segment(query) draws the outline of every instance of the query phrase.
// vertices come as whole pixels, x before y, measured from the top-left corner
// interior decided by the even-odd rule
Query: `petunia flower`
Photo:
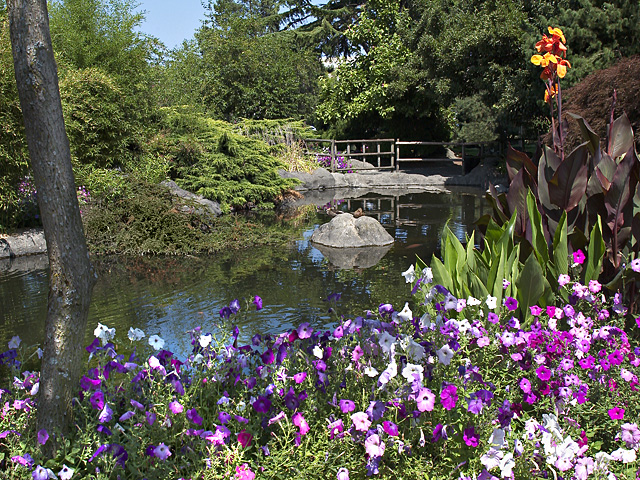
[[[337,475],[337,480],[349,480],[349,471],[347,468],[343,467],[342,467],[338,470]]]
[[[37,439],[39,444],[44,445],[45,445],[49,438],[49,436],[46,430],[45,429],[41,429],[37,434]]]
[[[186,417],[186,418],[192,422],[197,425],[202,425],[203,421],[202,417],[198,414],[196,409],[194,408],[187,410]]]
[[[409,382],[413,382],[416,374],[421,382],[423,378],[424,367],[422,365],[407,363],[405,367],[403,368],[402,372],[402,376]]]
[[[238,441],[242,446],[242,447],[246,448],[251,445],[251,443],[253,436],[245,430],[243,429],[242,431],[238,433],[237,438],[238,436]]]
[[[413,319],[413,314],[409,306],[408,302],[406,302],[404,307],[402,311],[397,314],[397,317],[405,321],[409,321]]]
[[[438,359],[441,363],[448,366],[455,353],[447,343],[438,350],[436,352]]]
[[[61,480],[70,480],[73,475],[74,472],[75,471],[66,465],[64,463],[63,466],[61,470],[59,471],[58,475],[60,479]]]
[[[406,284],[407,283],[413,283],[415,280],[415,269],[413,263],[406,271],[402,273],[402,275],[405,279]]]
[[[440,397],[442,406],[447,410],[452,410],[456,405],[458,399],[457,392],[457,387],[454,385],[447,385],[441,392]]]
[[[300,324],[297,330],[298,338],[303,339],[310,338],[313,332],[313,328],[311,328],[309,323],[305,322],[305,323]]]
[[[612,420],[619,420],[623,419],[625,411],[626,410],[620,407],[614,407],[610,409],[609,408],[608,413],[609,415]]]
[[[368,436],[364,442],[366,453],[371,457],[382,457],[384,453],[385,449],[385,443],[383,442],[378,434],[373,434]]]
[[[138,328],[136,328],[130,327],[129,331],[128,332],[128,337],[130,341],[135,342],[133,341],[138,341],[145,337],[145,335],[144,331]]]
[[[578,251],[573,252],[573,260],[575,265],[581,265],[583,264],[586,257],[585,258],[584,252],[580,249],[576,250]]]
[[[257,296],[254,296],[253,302],[256,306],[256,310],[261,310],[263,307],[263,302],[260,296],[255,295]]]
[[[383,424],[383,430],[390,436],[398,436],[399,430],[398,431],[398,426],[394,423],[390,421],[384,421]]]
[[[148,341],[149,345],[155,349],[156,351],[160,350],[164,347],[165,343],[165,342],[160,336],[156,335],[153,335],[149,337]]]
[[[380,334],[378,338],[378,342],[381,348],[384,353],[388,353],[391,351],[391,347],[397,339],[385,331]]]
[[[490,295],[488,295],[486,300],[485,301],[486,304],[488,308],[492,310],[496,308],[497,306],[497,297],[494,297]]]
[[[340,408],[343,413],[348,413],[354,410],[355,410],[355,404],[353,401],[346,399],[341,399],[339,403]]]
[[[471,447],[477,447],[479,443],[479,434],[475,430],[474,426],[465,429],[463,433],[463,439],[465,444]]]
[[[367,414],[363,412],[358,412],[351,415],[351,417],[355,430],[360,431],[366,432],[370,426],[371,422]]]
[[[170,401],[169,407],[170,411],[174,414],[178,414],[183,412],[184,408],[183,405],[176,401],[172,401],[171,403]]]
[[[306,435],[310,430],[310,428],[304,417],[301,412],[297,412],[293,415],[292,419],[292,423],[299,428],[299,431],[300,435]]]
[[[171,457],[171,452],[168,446],[167,446],[163,443],[161,443],[153,449],[153,455],[157,458],[163,461],[167,460],[170,455]]]
[[[422,388],[416,398],[417,407],[420,412],[429,411],[433,411],[435,404],[435,395],[427,388]]]
[[[11,349],[18,349],[21,342],[21,340],[19,336],[13,336],[9,342],[8,343],[8,348]]]
[[[509,311],[513,311],[517,309],[518,307],[518,303],[516,299],[512,297],[507,297],[504,302],[504,304],[507,308]]]

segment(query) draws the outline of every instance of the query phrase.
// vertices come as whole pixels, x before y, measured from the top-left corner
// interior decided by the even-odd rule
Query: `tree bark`
[[[58,83],[57,69],[51,44],[46,0],[8,0],[11,39],[17,85],[24,120],[31,167],[33,171],[39,207],[46,239],[50,268],[49,294],[37,411],[38,429],[46,429],[53,438],[67,433],[72,423],[72,398],[77,395],[81,370],[84,339],[92,290],[96,277],[90,262],[78,204],[68,139],[65,130]],[[55,447],[55,439],[50,448]]]

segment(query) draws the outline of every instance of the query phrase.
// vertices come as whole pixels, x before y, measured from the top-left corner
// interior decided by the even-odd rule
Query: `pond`
[[[299,238],[284,246],[255,248],[197,257],[110,257],[93,259],[100,275],[93,292],[86,337],[89,344],[98,322],[117,329],[119,339],[124,339],[130,326],[141,328],[147,335],[158,334],[167,341],[167,347],[183,355],[190,351],[187,331],[201,324],[204,332],[215,333],[220,325],[219,310],[237,297],[243,307],[237,322],[244,342],[256,333],[280,333],[306,321],[316,328],[333,326],[337,315],[357,316],[385,302],[400,310],[406,301],[415,306],[417,299],[411,299],[410,289],[401,275],[419,256],[426,261],[438,250],[442,229],[447,222],[454,233],[462,240],[473,231],[472,223],[487,210],[486,203],[479,193],[457,192],[448,193],[415,193],[399,196],[368,195],[361,198],[342,201],[334,208],[352,212],[360,207],[369,215],[378,219],[395,239],[395,244],[375,266],[346,269],[332,265],[308,240],[317,226],[331,219],[322,209],[306,215]],[[13,260],[0,268],[0,350],[4,349],[13,335],[19,335],[29,346],[43,341],[48,289],[48,271],[45,257]],[[264,308],[258,312],[250,301],[258,294],[263,300]]]

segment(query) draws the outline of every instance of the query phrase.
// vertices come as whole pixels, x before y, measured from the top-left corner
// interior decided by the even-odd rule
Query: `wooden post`
[[[398,171],[399,169],[400,157],[399,146],[397,142],[400,140],[396,139],[394,141],[394,145],[392,145],[392,153],[395,149],[395,159],[393,153],[392,155],[392,160],[395,160],[395,170]]]
[[[380,164],[381,158],[380,156],[381,148],[380,142],[378,142],[376,143],[377,147],[377,154],[378,152],[377,161],[377,167],[380,168]]]
[[[336,150],[336,146],[335,139],[332,139],[331,142],[330,153],[331,151],[331,172],[334,173],[335,171]]]

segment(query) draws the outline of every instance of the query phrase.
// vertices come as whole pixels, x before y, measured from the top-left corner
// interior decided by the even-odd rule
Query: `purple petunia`
[[[165,443],[161,443],[153,449],[153,456],[163,461],[165,461],[171,454],[169,447],[164,444]]]
[[[340,408],[343,413],[347,413],[355,410],[355,404],[353,401],[346,399],[342,399],[344,400],[340,400],[339,404]]]
[[[267,413],[271,406],[271,402],[268,398],[264,396],[260,396],[252,405],[256,412],[261,413]]]
[[[303,339],[310,338],[313,332],[313,328],[311,328],[309,323],[305,321],[305,323],[300,324],[297,330],[298,338]]]
[[[552,373],[551,370],[546,367],[542,365],[536,369],[536,373],[539,379],[543,381],[548,381],[551,377]]]
[[[40,445],[45,445],[49,438],[49,436],[46,430],[44,429],[40,429],[42,430],[38,431],[37,436],[38,443],[42,444]]]
[[[479,436],[474,427],[472,426],[464,430],[463,435],[463,439],[466,445],[473,447],[477,447],[479,443]]]
[[[253,300],[253,302],[256,306],[256,310],[261,310],[263,307],[263,303],[261,297],[260,297],[256,295]]]
[[[197,425],[202,425],[203,421],[202,417],[198,414],[195,408],[194,408],[187,410],[186,415],[187,419],[188,419],[192,422]]]
[[[176,401],[172,401],[169,405],[169,410],[174,414],[178,414],[183,412],[184,408],[180,403]]]
[[[337,435],[339,439],[344,429],[343,420],[339,419],[331,423],[328,426],[330,439],[334,439]]]
[[[513,311],[517,309],[518,307],[518,303],[516,299],[512,297],[507,297],[504,304],[507,308],[509,311]]]

